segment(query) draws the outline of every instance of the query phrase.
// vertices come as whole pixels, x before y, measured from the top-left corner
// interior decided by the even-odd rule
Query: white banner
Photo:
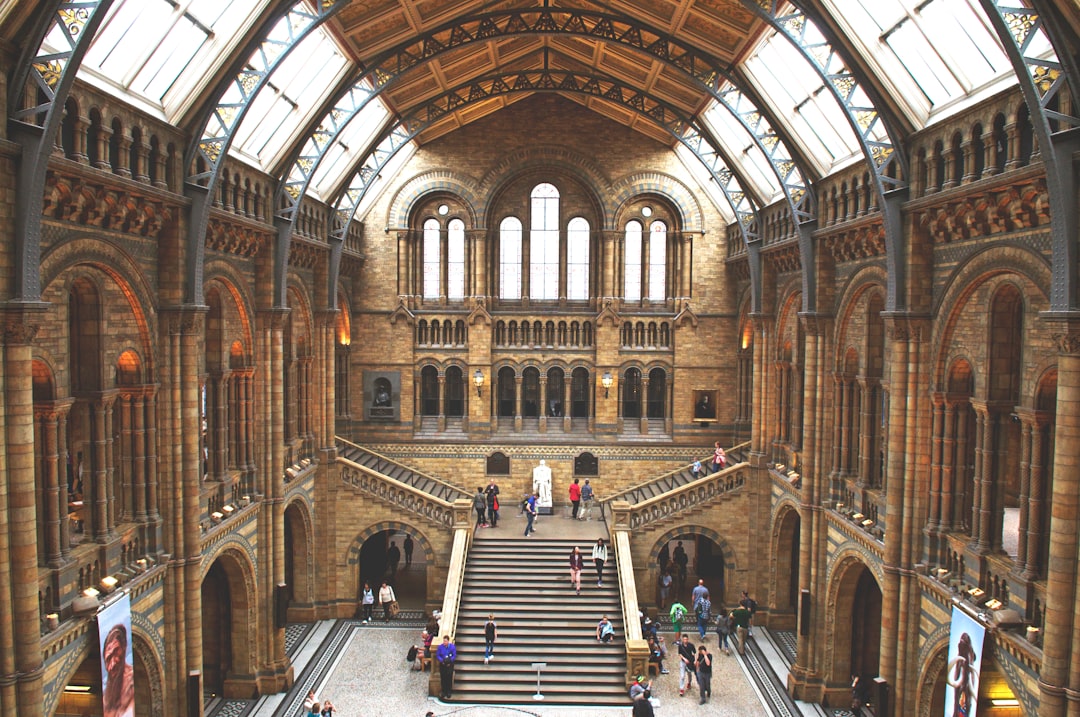
[[[946,679],[945,708],[945,717],[976,717],[977,703],[985,628],[978,622],[958,607],[953,606]]]
[[[131,630],[131,609],[130,596],[125,593],[99,612],[97,616],[101,662],[102,690],[104,717],[134,717],[134,678]]]

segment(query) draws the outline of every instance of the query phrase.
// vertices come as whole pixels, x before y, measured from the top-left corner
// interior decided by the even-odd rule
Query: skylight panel
[[[679,143],[675,149],[676,155],[706,193],[711,201],[726,223],[730,224],[736,221],[736,216],[730,202],[729,202],[699,158],[683,145]]]
[[[390,116],[380,98],[368,103],[341,132],[337,141],[327,148],[325,155],[312,180],[311,187],[320,197],[327,197],[341,182],[345,174],[351,171],[369,149],[372,142],[378,132],[386,123]]]
[[[704,113],[704,118],[714,137],[725,147],[727,155],[740,166],[741,175],[750,181],[755,191],[766,203],[770,203],[782,194],[782,188],[768,158],[758,146],[755,139],[727,108],[714,101]]]
[[[267,83],[252,101],[245,119],[237,129],[233,146],[239,152],[255,159],[264,170],[270,170],[280,158],[287,144],[292,141],[298,130],[322,104],[324,98],[336,85],[348,66],[348,62],[324,29],[319,28],[314,31],[279,64]],[[239,90],[233,85],[224,99],[230,101],[239,97]],[[283,32],[279,27],[274,32]],[[287,22],[286,17],[279,24]]]
[[[116,0],[88,50],[82,67],[89,72],[105,78],[141,99],[163,109],[168,120],[174,120],[180,105],[191,100],[191,95],[224,59],[233,45],[243,38],[245,29],[258,17],[267,1],[233,0]],[[171,104],[167,99],[168,93],[182,86],[179,97]]]

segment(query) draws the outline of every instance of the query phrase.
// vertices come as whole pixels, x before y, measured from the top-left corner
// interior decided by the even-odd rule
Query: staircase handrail
[[[663,474],[653,477],[599,500],[602,516],[606,504],[619,499],[625,499],[630,494],[652,484],[663,480],[692,467],[693,462],[680,466]],[[748,449],[751,444],[749,440],[724,450],[728,455],[733,457],[742,451]],[[714,453],[709,453],[705,458],[699,459],[705,467],[710,465]]]
[[[742,462],[728,467],[716,473],[707,475],[630,507],[628,519],[631,530],[636,530],[682,511],[692,509],[708,503],[743,486],[749,476],[749,462]]]
[[[453,525],[453,506],[458,501],[466,499],[471,507],[471,500],[458,497],[454,504],[413,486],[338,455],[337,461],[342,465],[341,478],[343,482],[357,489],[373,495],[378,498],[447,528]]]
[[[630,541],[630,531],[628,524],[630,505],[623,499],[612,504],[613,520],[610,539],[615,554],[621,602],[626,656],[626,681],[628,685],[638,675],[647,675],[649,652],[647,641],[643,638]]]
[[[439,633],[432,641],[432,651],[442,644],[443,636],[449,636],[454,643],[468,555],[473,535],[471,516],[472,510],[471,499],[459,498],[452,504],[453,532],[451,553],[448,565],[446,586],[439,621]],[[433,696],[441,694],[440,673],[435,667],[436,662],[433,658],[429,679],[429,694]]]
[[[457,493],[461,498],[471,498],[471,494],[467,491],[447,481],[417,469],[395,460],[373,450],[347,440],[339,436],[335,436],[336,441],[355,448],[377,457],[381,461],[389,465],[399,467],[409,471],[425,479],[430,480],[443,487],[451,490]],[[449,502],[444,499],[438,499],[444,502]],[[392,480],[396,480],[388,476],[386,476]]]

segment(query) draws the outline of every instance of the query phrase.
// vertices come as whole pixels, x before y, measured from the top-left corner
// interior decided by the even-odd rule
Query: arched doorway
[[[844,566],[836,587],[835,611],[830,620],[834,650],[833,663],[829,679],[838,684],[849,684],[852,675],[860,675],[871,679],[879,674],[882,598],[880,587],[872,572],[859,559],[850,559]]]
[[[653,592],[659,605],[659,577],[664,570],[670,571],[673,578],[668,602],[679,600],[689,607],[692,590],[701,579],[709,591],[714,615],[722,608],[730,609],[738,600],[734,598],[728,599],[727,574],[735,567],[732,550],[715,531],[699,526],[688,526],[670,531],[658,540],[650,554],[650,571],[655,588]],[[730,590],[743,589],[738,586],[730,586]],[[685,569],[681,566],[684,559]]]
[[[429,563],[429,557],[418,532],[403,526],[382,530],[365,538],[359,549],[357,596],[362,595],[364,583],[371,585],[377,601],[379,587],[384,580],[393,587],[399,603],[403,609],[423,610],[426,604]],[[391,559],[395,554],[398,558],[396,568]]]
[[[285,540],[284,563],[284,571],[289,607],[287,621],[298,622],[314,619],[312,581],[311,571],[313,563],[311,558],[308,525],[304,503],[293,502],[286,509],[284,515],[284,536]]]
[[[92,630],[86,638],[90,647],[80,664],[71,675],[53,704],[55,711],[51,713],[55,717],[99,717],[103,714],[100,652],[97,646],[95,634]],[[159,670],[148,667],[146,660],[149,650],[145,641],[136,634],[132,639],[136,717],[159,717],[162,701]],[[50,703],[46,699],[46,714],[50,714]]]
[[[241,698],[250,698],[255,690],[251,676],[256,671],[252,655],[256,645],[256,629],[248,578],[253,572],[235,555],[227,551],[213,562],[204,576],[201,591],[202,607],[203,687],[205,695]],[[246,676],[237,680],[236,675]]]
[[[799,559],[801,532],[801,517],[797,509],[791,508],[782,512],[777,524],[775,533],[776,537],[775,551],[776,559],[773,584],[777,587],[773,595],[774,604],[770,606],[770,628],[785,630],[795,630],[798,618],[800,567]]]

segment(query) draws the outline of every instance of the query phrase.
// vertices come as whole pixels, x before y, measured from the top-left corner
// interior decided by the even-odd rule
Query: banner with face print
[[[131,604],[129,595],[123,594],[97,614],[101,662],[102,690],[104,717],[134,717],[134,680],[131,623]]]
[[[976,717],[977,703],[985,628],[979,623],[958,607],[953,606],[946,679],[947,683],[945,697],[945,717]]]

